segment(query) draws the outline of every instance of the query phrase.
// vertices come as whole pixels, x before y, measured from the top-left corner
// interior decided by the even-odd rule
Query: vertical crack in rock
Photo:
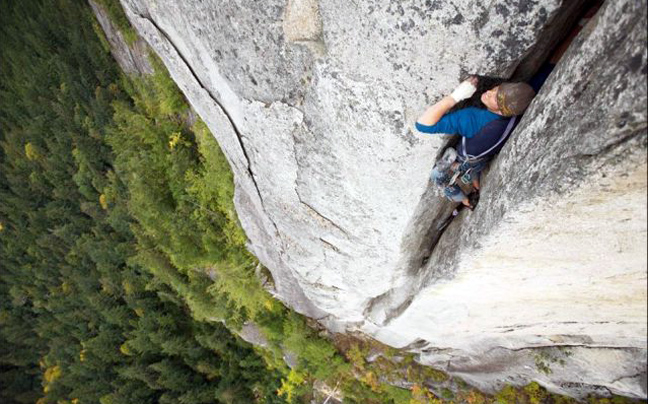
[[[594,1],[591,0],[571,0],[563,2],[560,8],[555,11],[548,22],[546,22],[541,34],[538,36],[538,40],[527,52],[525,57],[517,66],[512,76],[516,80],[527,80],[537,71],[545,60],[549,57],[551,52],[565,35],[573,26],[581,15],[586,6]],[[545,21],[539,20],[535,24]]]
[[[231,115],[218,99],[214,96],[210,90],[200,79],[189,62],[179,49],[174,43],[170,36],[149,16],[134,12],[138,17],[147,21],[152,24],[169,43],[177,53],[180,58],[184,63],[191,74],[198,84],[221,109],[231,125],[235,134],[243,155],[246,161],[246,170],[256,190],[267,218],[270,220],[274,227],[276,234],[280,234],[277,225],[271,217],[265,210],[265,203],[259,186],[252,170],[251,160],[245,147],[243,141],[243,137],[238,128]],[[282,254],[284,248],[280,246]]]
[[[232,115],[202,81],[187,59],[165,30],[160,27],[152,17],[145,12],[137,12],[130,9],[131,13],[136,17],[148,23],[167,42],[169,47],[173,50],[182,64],[186,69],[187,74],[204,93],[208,99],[214,103],[222,113],[223,121],[229,123],[232,131],[232,137],[237,139],[231,145],[239,145],[242,158],[237,159],[244,162],[241,166],[242,170],[247,171],[247,176],[242,173],[244,177],[249,177],[256,191],[262,212],[268,223],[268,233],[274,232],[276,241],[273,246],[279,257],[286,256],[285,240],[281,236],[278,225],[268,211],[259,185],[252,169],[252,160],[245,146],[245,138],[238,128]],[[298,302],[293,307],[299,312],[315,319],[322,317],[327,313],[315,306],[305,294],[299,274],[285,265],[284,269],[290,273],[284,282],[291,285],[289,293],[298,296],[293,302]],[[276,298],[283,300],[285,296],[274,294]],[[228,155],[228,159],[233,158]]]
[[[634,281],[645,280],[645,263],[631,255],[645,253],[645,219],[646,111],[645,7],[628,0],[606,3],[565,54],[489,172],[484,174],[482,200],[475,212],[463,212],[444,232],[424,269],[420,284],[414,283],[410,294],[417,297],[408,310],[390,325],[389,331],[426,319],[448,325],[452,332],[419,329],[408,336],[423,338],[441,346],[448,340],[457,354],[449,363],[447,354],[422,353],[422,363],[429,365],[448,363],[449,372],[476,386],[487,389],[499,380],[516,377],[521,382],[543,381],[549,390],[580,397],[587,395],[589,386],[570,385],[566,380],[585,380],[605,391],[646,398],[645,379],[636,367],[645,367],[645,292]],[[602,294],[619,297],[603,306],[611,311],[591,313],[577,296],[596,292],[594,285],[606,288]],[[574,307],[559,316],[542,314],[561,302],[559,296],[543,296],[537,285],[548,280],[546,289],[570,297]],[[556,366],[549,377],[539,366],[553,365],[561,347],[574,348],[573,359],[563,358],[568,366]],[[622,278],[616,284],[601,274],[597,280],[583,279],[584,288],[570,272],[593,273],[611,268],[607,273]],[[388,323],[391,314],[401,311],[399,304],[407,299],[395,293],[378,318]],[[505,292],[518,288],[499,303],[482,306],[488,299],[472,298],[471,294]],[[537,299],[518,316],[506,310],[538,294]],[[471,321],[478,321],[495,312],[500,321],[473,328]],[[490,336],[473,343],[470,338],[480,332]],[[548,320],[537,324],[526,324],[526,317]],[[633,379],[623,386],[614,386],[616,380]],[[436,279],[452,280],[442,285],[434,283]],[[426,315],[427,308],[442,314]],[[623,263],[614,269],[614,258]],[[634,219],[633,227],[622,224]],[[594,366],[605,362],[603,370]],[[465,304],[463,312],[454,309]],[[628,334],[618,335],[620,327]],[[418,287],[431,288],[422,293]],[[628,63],[636,54],[636,63]]]
[[[422,197],[402,245],[404,265],[408,268],[409,279],[401,286],[392,289],[370,300],[364,311],[368,319],[378,325],[386,326],[405,311],[419,292],[436,281],[452,277],[460,254],[453,248],[453,244],[466,236],[462,229],[466,217],[470,217],[477,213],[464,213],[452,221],[452,226],[441,226],[449,216],[455,204],[445,201],[435,204],[430,203],[431,199],[437,197],[431,184]],[[565,2],[548,25],[541,41],[536,44],[531,54],[518,65],[515,76],[528,78],[544,59],[538,59],[538,54],[546,56],[577,20],[588,0],[579,0],[574,2]],[[601,156],[610,154],[616,149],[645,135],[646,122],[629,122],[631,117],[620,118],[616,128],[625,129],[623,134],[618,133],[614,140],[592,151],[580,151],[563,159],[586,159],[596,158],[601,161]],[[427,259],[435,254],[438,261],[444,261],[445,265],[436,267],[427,263]],[[586,91],[587,80],[583,88],[574,85],[574,98],[579,98],[581,93]],[[523,130],[532,115],[526,114],[523,123],[516,131]],[[483,174],[484,187],[488,188],[488,169]],[[440,148],[440,153],[453,142],[449,141]],[[505,211],[501,210],[495,214],[505,216]],[[544,155],[551,156],[548,149]],[[452,234],[445,234],[452,228]],[[447,240],[441,244],[442,237]]]
[[[436,187],[428,181],[428,186],[423,194],[410,222],[409,228],[401,246],[403,253],[403,264],[407,269],[407,281],[399,287],[393,288],[369,301],[364,311],[366,317],[376,324],[386,326],[394,319],[399,317],[411,304],[415,296],[423,288],[422,281],[426,262],[433,253],[437,245],[447,228],[449,218],[456,205],[439,196]],[[455,139],[449,139],[439,149],[437,160],[445,148],[454,145]]]

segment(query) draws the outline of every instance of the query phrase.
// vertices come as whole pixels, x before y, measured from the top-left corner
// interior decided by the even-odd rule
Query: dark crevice
[[[349,236],[347,231],[338,225],[330,219],[327,217],[323,215],[312,206],[309,204],[303,201],[299,195],[297,193],[300,203],[308,208],[319,217],[323,220],[328,223],[333,227],[337,229],[342,232],[345,236]]]
[[[484,107],[480,100],[483,93],[505,81],[528,81],[534,74],[540,70],[544,63],[549,61],[550,57],[557,52],[564,52],[566,48],[559,50],[565,42],[570,43],[574,38],[569,36],[574,34],[576,26],[585,14],[593,10],[597,11],[603,2],[602,0],[577,0],[564,2],[561,8],[555,13],[555,17],[544,28],[537,41],[528,54],[518,65],[510,80],[501,78],[485,76],[478,76],[479,82],[477,90],[474,96],[457,104],[452,111],[468,107]],[[423,259],[423,265],[429,259],[447,227],[440,229],[431,226],[424,239],[431,244],[424,248],[426,253]],[[622,144],[634,138],[642,128],[639,128],[636,132],[609,145],[599,152],[605,153]],[[460,136],[455,136],[444,143],[438,152],[435,161],[439,159],[447,147],[455,147],[460,140]],[[485,185],[492,160],[488,167],[483,171],[482,176]],[[443,201],[447,205],[457,206],[461,205]],[[433,222],[439,224],[438,216]],[[420,272],[423,268],[418,268],[416,272]],[[433,183],[428,185],[433,188]]]
[[[546,60],[550,58],[551,54],[561,42],[569,35],[573,28],[590,8],[603,2],[600,0],[568,0],[563,2],[562,7],[554,13],[554,18],[547,24],[538,36],[538,40],[531,49],[527,52],[527,56],[518,64],[511,78],[512,81],[526,81],[534,75]]]
[[[339,248],[333,244],[326,240],[321,237],[319,239],[322,243],[326,245],[331,249],[336,252],[339,253],[341,252]]]
[[[409,261],[409,275],[417,275],[429,258],[445,230],[448,226],[443,226],[451,213],[458,204],[441,197],[440,192],[432,182],[428,181],[427,188],[421,199],[422,203],[419,204],[419,208],[423,208],[427,212],[428,206],[427,199],[432,198],[439,199],[439,204],[441,207],[436,215],[430,220],[430,224],[426,231],[421,235],[417,235],[419,240],[418,246],[407,246],[413,251],[418,252]],[[460,136],[450,136],[440,147],[434,160],[437,161],[448,147],[455,147],[460,140]]]
[[[613,384],[619,381],[626,379],[632,379],[641,377],[645,377],[647,372],[645,370],[642,371],[632,375],[622,376],[612,380],[611,382],[610,380],[610,384]]]
[[[414,219],[402,243],[402,249],[408,274],[412,279],[407,285],[392,289],[370,300],[365,312],[372,320],[385,325],[405,311],[418,291],[439,277],[448,277],[447,273],[437,273],[437,269],[429,267],[428,262],[449,226],[450,221],[459,221],[459,227],[463,217],[451,218],[452,211],[461,204],[450,202],[443,197],[432,182],[428,182],[428,186],[413,216]],[[539,70],[552,53],[556,53],[558,48],[565,44],[560,41],[572,41],[575,26],[588,11],[595,10],[600,6],[601,0],[576,0],[572,2],[565,1],[538,37],[538,41],[525,57],[518,65],[513,76],[513,81],[526,81]],[[479,80],[478,89],[474,96],[456,105],[452,111],[468,107],[484,107],[480,100],[482,93],[504,82],[504,78],[477,76]],[[461,137],[455,136],[448,138],[438,150],[435,162],[439,159],[447,147],[455,147]],[[603,153],[635,137],[634,133],[606,147]],[[482,174],[483,187],[487,188],[488,166]],[[453,229],[453,237],[461,232]],[[557,53],[563,52],[565,48]]]
[[[609,345],[591,345],[574,343],[572,344],[566,343],[568,344],[552,345],[544,345],[532,346],[517,348],[511,348],[503,346],[496,346],[484,352],[485,354],[498,349],[510,351],[514,352],[518,352],[528,350],[530,351],[544,349],[560,349],[573,348],[596,349],[607,349],[628,350],[632,350],[641,351],[641,348],[633,347],[629,347]]]

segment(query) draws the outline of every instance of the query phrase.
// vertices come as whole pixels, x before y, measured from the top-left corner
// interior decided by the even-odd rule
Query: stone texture
[[[236,179],[236,206],[252,251],[272,273],[276,296],[298,311],[335,327],[362,330],[389,344],[421,352],[421,362],[443,366],[485,389],[507,382],[522,383],[535,379],[554,390],[580,396],[591,390],[646,397],[645,378],[636,372],[645,363],[646,321],[646,94],[645,2],[626,0],[606,3],[596,20],[583,32],[534,103],[485,179],[482,201],[475,212],[461,216],[442,234],[435,227],[453,208],[428,187],[428,171],[445,139],[414,134],[410,126],[424,107],[450,91],[465,73],[507,77],[521,64],[527,70],[538,64],[532,52],[544,52],[559,33],[551,26],[569,2],[514,0],[431,2],[279,1],[249,2],[121,0],[132,23],[162,59],[188,100],[214,133],[230,162]],[[546,375],[536,363],[537,350],[579,346],[562,370]]]
[[[161,56],[192,104],[215,133],[232,163],[237,180],[237,206],[253,250],[277,280],[277,294],[304,313],[310,301],[316,301],[320,317],[327,313],[350,322],[364,320],[364,311],[370,300],[399,284],[409,268],[401,262],[401,243],[420,197],[425,190],[432,153],[442,141],[418,137],[408,128],[427,101],[453,88],[462,70],[488,74],[511,72],[541,33],[542,23],[525,29],[527,19],[547,20],[558,11],[558,2],[528,6],[524,0],[494,9],[475,2],[460,2],[446,10],[433,4],[426,8],[413,1],[399,4],[330,2],[318,4],[327,55],[319,57],[299,43],[286,42],[284,16],[291,13],[284,2],[230,2],[224,7],[215,2],[150,2],[130,0],[123,2],[135,26]],[[502,36],[507,40],[485,42],[478,38],[504,22],[515,28]],[[291,2],[288,6],[298,10],[313,10],[313,2]],[[427,51],[424,43],[434,44],[436,51]],[[307,300],[296,299],[302,289]],[[465,47],[452,46],[459,40]]]
[[[319,9],[317,0],[289,0],[286,6],[283,19],[283,30],[287,40],[295,42],[317,41],[321,39],[322,31],[322,22],[319,13]]]
[[[282,358],[287,365],[291,368],[295,368],[297,367],[299,358],[298,355],[291,351],[285,349],[285,347],[282,347],[283,351],[283,356]]]
[[[340,383],[332,388],[321,381],[315,381],[313,384],[313,390],[321,396],[319,401],[314,399],[311,401],[313,404],[317,403],[328,404],[340,404],[344,402],[344,398],[342,394],[338,389]]]
[[[153,73],[153,69],[148,59],[149,47],[142,38],[138,38],[133,44],[128,45],[119,29],[113,24],[109,17],[107,12],[102,6],[91,0],[87,3],[89,3],[106,37],[110,46],[111,53],[123,71],[128,74],[147,75]]]
[[[365,325],[387,343],[404,345],[412,341],[426,342],[422,363],[442,366],[486,390],[507,383],[522,384],[533,378],[552,390],[582,396],[591,391],[620,393],[645,398],[646,296],[646,12],[638,4],[618,2],[606,6],[576,41],[536,99],[513,136],[485,177],[483,197],[475,212],[462,214],[442,235],[426,265],[405,287],[396,288],[371,308],[374,324]],[[546,376],[535,363],[535,347],[585,347]],[[419,217],[419,227],[423,221],[433,228],[436,219],[431,211],[429,217]]]
[[[269,346],[269,342],[259,327],[255,323],[247,321],[243,326],[237,334],[240,337],[245,341],[255,346],[265,348]]]

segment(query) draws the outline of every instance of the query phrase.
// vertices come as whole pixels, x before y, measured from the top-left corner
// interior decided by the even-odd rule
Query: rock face
[[[111,54],[123,71],[128,74],[144,75],[153,74],[153,69],[148,59],[149,47],[143,39],[139,38],[133,44],[129,45],[123,35],[110,19],[108,13],[102,6],[91,0],[87,1],[92,9],[95,16],[101,27],[110,46]]]
[[[505,77],[527,77],[540,63],[582,2],[512,0],[428,2],[277,0],[250,2],[121,0],[130,21],[159,55],[192,105],[214,133],[231,164],[236,180],[236,205],[252,251],[272,273],[278,299],[336,330],[361,330],[386,343],[420,352],[422,363],[439,366],[489,392],[504,383],[521,384],[535,379],[554,391],[580,396],[591,392],[646,397],[646,1],[622,0],[606,3],[578,37],[523,118],[514,135],[484,177],[482,201],[474,212],[462,213],[442,234],[436,226],[453,209],[428,184],[428,173],[444,140],[413,133],[412,124],[425,107],[450,91],[466,73]]]

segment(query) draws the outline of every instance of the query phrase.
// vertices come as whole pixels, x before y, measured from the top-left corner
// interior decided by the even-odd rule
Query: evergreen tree
[[[221,323],[205,321],[225,318],[232,307],[225,297],[206,294],[209,277],[187,267],[224,259],[227,248],[208,244],[188,218],[196,208],[187,200],[186,173],[199,171],[200,161],[194,137],[177,115],[185,107],[171,80],[159,76],[151,86],[122,77],[107,51],[95,35],[94,20],[86,3],[69,0],[23,2],[14,0],[3,2],[0,17],[0,213],[0,399],[4,403],[184,403],[237,402],[266,402],[265,397],[276,397],[279,374],[268,371],[255,352],[231,335]],[[222,229],[226,221],[221,213],[208,240],[224,240]],[[169,221],[160,220],[167,213]]]

